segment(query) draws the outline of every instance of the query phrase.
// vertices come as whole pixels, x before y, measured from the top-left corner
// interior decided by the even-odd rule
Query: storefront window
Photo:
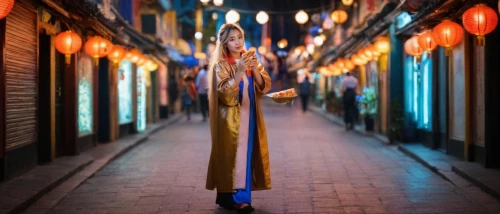
[[[132,110],[133,106],[132,105],[132,66],[132,62],[125,60],[123,60],[120,65],[118,76],[118,88],[119,110],[119,124],[125,124],[133,122]]]
[[[78,124],[79,136],[83,136],[92,133],[93,129],[93,86],[92,88],[93,80],[92,82],[93,74],[93,63],[91,58],[85,54],[81,53],[78,62]]]
[[[149,72],[142,69],[140,66],[137,70],[137,131],[141,131],[145,130],[146,126],[146,83],[145,72]]]

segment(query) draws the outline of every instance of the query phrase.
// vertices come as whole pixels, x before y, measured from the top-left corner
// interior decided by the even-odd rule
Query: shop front
[[[133,87],[134,83],[134,76],[135,72],[132,70],[134,66],[129,60],[122,60],[120,63],[117,76],[118,80],[118,114],[119,132],[119,136],[123,137],[135,132],[134,123],[134,115],[133,111],[134,107],[134,103],[133,94],[135,91]]]

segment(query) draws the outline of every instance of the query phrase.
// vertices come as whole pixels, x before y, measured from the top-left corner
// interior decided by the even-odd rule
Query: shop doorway
[[[38,88],[39,94],[39,106],[38,117],[40,121],[44,121],[38,127],[38,159],[39,163],[44,163],[50,161],[55,158],[64,155],[64,152],[62,142],[62,136],[63,132],[62,127],[63,100],[62,79],[63,59],[62,55],[57,53],[53,45],[54,41],[54,35],[39,34],[39,84]]]

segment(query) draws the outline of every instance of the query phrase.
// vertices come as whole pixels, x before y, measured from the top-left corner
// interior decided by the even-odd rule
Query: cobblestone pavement
[[[500,202],[473,186],[465,185],[458,187],[446,181],[390,146],[386,146],[372,138],[345,131],[342,127],[336,126],[313,114],[300,112],[297,105],[291,108],[283,105],[275,105],[267,103],[264,109],[269,137],[273,190],[253,192],[253,204],[259,213],[496,213],[500,212]],[[148,141],[113,162],[73,191],[57,204],[49,213],[181,213],[185,212],[202,213],[222,213],[226,212],[215,206],[215,193],[204,188],[210,148],[208,123],[201,122],[201,117],[198,115],[190,121],[182,121],[151,136]],[[36,206],[44,201],[40,201],[27,211],[36,211]]]

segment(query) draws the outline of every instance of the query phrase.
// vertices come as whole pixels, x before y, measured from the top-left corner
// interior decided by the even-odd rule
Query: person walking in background
[[[302,103],[302,108],[303,112],[307,112],[308,102],[310,95],[311,83],[308,75],[307,77],[307,74],[301,83],[299,83],[299,93]]]
[[[208,80],[207,75],[208,65],[204,65],[202,69],[198,74],[195,83],[198,92],[198,96],[200,105],[200,110],[202,114],[203,118],[203,121],[206,121],[208,109]]]
[[[184,79],[184,83],[182,93],[182,104],[183,108],[186,112],[187,120],[189,121],[190,119],[193,102],[193,100],[195,100],[197,96],[196,87],[194,83],[193,78],[192,76],[186,74],[183,79]]]
[[[348,130],[353,129],[354,125],[355,108],[356,90],[359,81],[348,72],[346,77],[342,80],[341,84],[341,88],[343,96],[344,118],[345,126],[347,131]]]

